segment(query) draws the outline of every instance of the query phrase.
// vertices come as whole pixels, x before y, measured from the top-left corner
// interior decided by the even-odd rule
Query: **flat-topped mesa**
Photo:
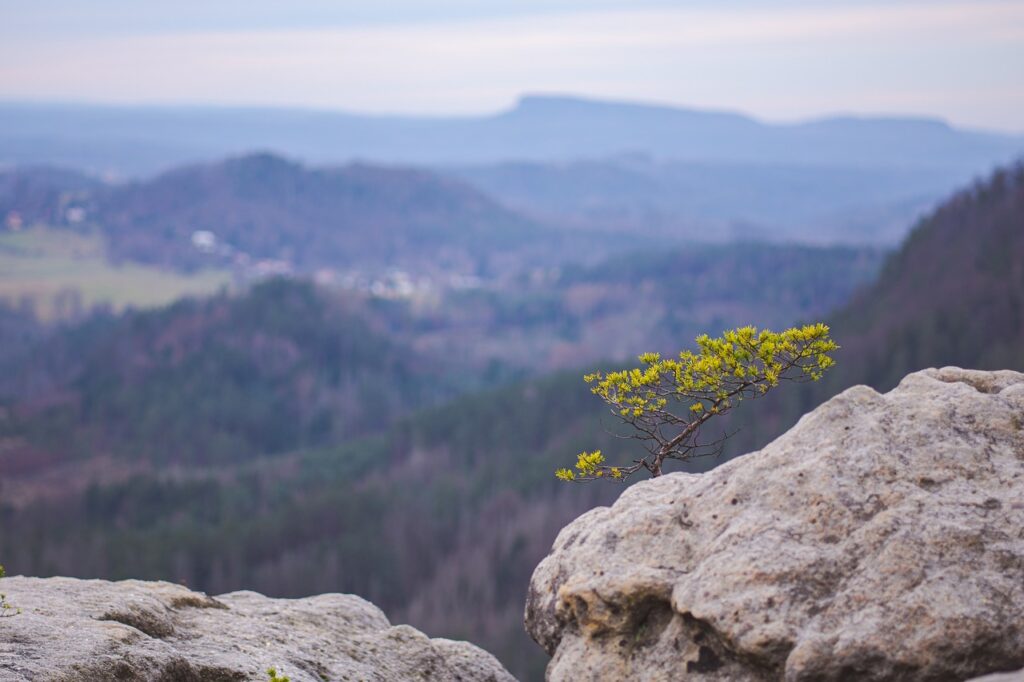
[[[469,643],[428,637],[407,625],[392,626],[380,609],[356,595],[327,594],[301,599],[274,599],[252,592],[237,592],[212,598],[172,583],[135,581],[112,582],[66,578],[14,578],[0,579],[0,590],[23,612],[0,622],[0,680],[52,680],[61,682],[102,680],[231,681],[268,680],[267,669],[272,667],[293,682],[431,680],[473,682],[515,682],[513,678],[494,657]]]
[[[895,390],[882,395],[864,386],[853,387],[803,417],[790,431],[760,451],[738,458],[702,475],[670,474],[627,488],[613,506],[593,509],[565,527],[531,579],[525,621],[530,635],[552,655],[548,680],[905,680],[961,679],[1024,667],[1024,405],[1024,374],[943,368],[909,374]]]

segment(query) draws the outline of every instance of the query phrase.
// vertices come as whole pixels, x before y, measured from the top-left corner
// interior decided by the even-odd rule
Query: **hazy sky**
[[[771,120],[789,120],[840,112],[938,115],[960,125],[1024,131],[1024,0],[890,0],[878,3],[849,0],[700,0],[693,2],[646,0],[257,0],[0,0],[0,99],[149,103],[205,103],[311,107],[397,113],[478,113],[505,108],[524,92],[564,93],[738,110]]]

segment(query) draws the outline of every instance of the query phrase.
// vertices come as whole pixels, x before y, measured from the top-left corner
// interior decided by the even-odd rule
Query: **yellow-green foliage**
[[[291,682],[287,676],[278,676],[276,668],[270,668],[267,670],[268,678],[268,682]]]
[[[704,443],[699,440],[701,426],[712,417],[726,412],[742,400],[763,395],[783,381],[817,380],[835,363],[830,353],[838,348],[826,325],[818,323],[790,329],[779,333],[748,326],[725,332],[721,337],[699,336],[696,340],[697,352],[682,351],[677,359],[663,359],[658,353],[646,353],[638,357],[642,367],[606,373],[598,372],[584,376],[594,392],[608,404],[615,415],[636,429],[636,439],[643,443],[649,454],[627,466],[607,466],[601,451],[579,454],[574,470],[565,468],[556,471],[557,478],[567,481],[607,478],[622,480],[643,467],[657,477],[665,459],[690,459],[718,443]]]
[[[6,595],[0,592],[0,617],[6,617],[18,614],[22,611],[10,605],[6,600]],[[0,578],[5,577],[5,568],[0,564]]]

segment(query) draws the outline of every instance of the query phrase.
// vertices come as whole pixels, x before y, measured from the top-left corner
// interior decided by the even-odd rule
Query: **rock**
[[[1024,682],[1024,670],[1006,673],[998,673],[981,677],[973,678],[968,682]]]
[[[532,577],[526,611],[527,630],[553,657],[547,671],[549,680],[953,680],[1024,667],[1024,373],[946,369],[914,372],[884,396],[865,386],[851,388],[802,418],[795,427],[762,450],[733,460],[704,475],[671,474],[627,488],[613,506],[593,509],[565,527]]]
[[[23,613],[0,620],[0,680],[26,680],[59,682],[109,680],[184,682],[227,682],[269,679],[265,671],[272,666],[295,682],[385,681],[416,680],[508,682],[514,679],[493,656],[467,643],[428,637],[407,625],[391,626],[381,609],[354,595],[327,594],[301,599],[273,599],[251,592],[237,592],[212,598],[172,583],[12,577],[0,580],[0,591]]]

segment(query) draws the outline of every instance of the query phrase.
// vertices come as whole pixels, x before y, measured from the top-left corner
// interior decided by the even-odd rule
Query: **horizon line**
[[[513,113],[530,100],[561,100],[599,106],[621,106],[672,111],[684,113],[739,117],[764,126],[777,127],[797,126],[839,120],[913,122],[938,124],[957,131],[1024,137],[1024,128],[1017,130],[993,127],[955,124],[941,115],[922,113],[836,110],[794,118],[771,118],[736,109],[697,106],[662,100],[636,99],[553,91],[524,91],[514,97],[510,103],[497,109],[486,109],[471,113],[454,111],[449,113],[365,110],[296,104],[250,103],[228,103],[190,100],[168,101],[104,99],[100,100],[43,98],[33,99],[0,97],[0,107],[35,107],[169,111],[178,110],[221,112],[288,112],[368,118],[442,121],[496,118]]]

